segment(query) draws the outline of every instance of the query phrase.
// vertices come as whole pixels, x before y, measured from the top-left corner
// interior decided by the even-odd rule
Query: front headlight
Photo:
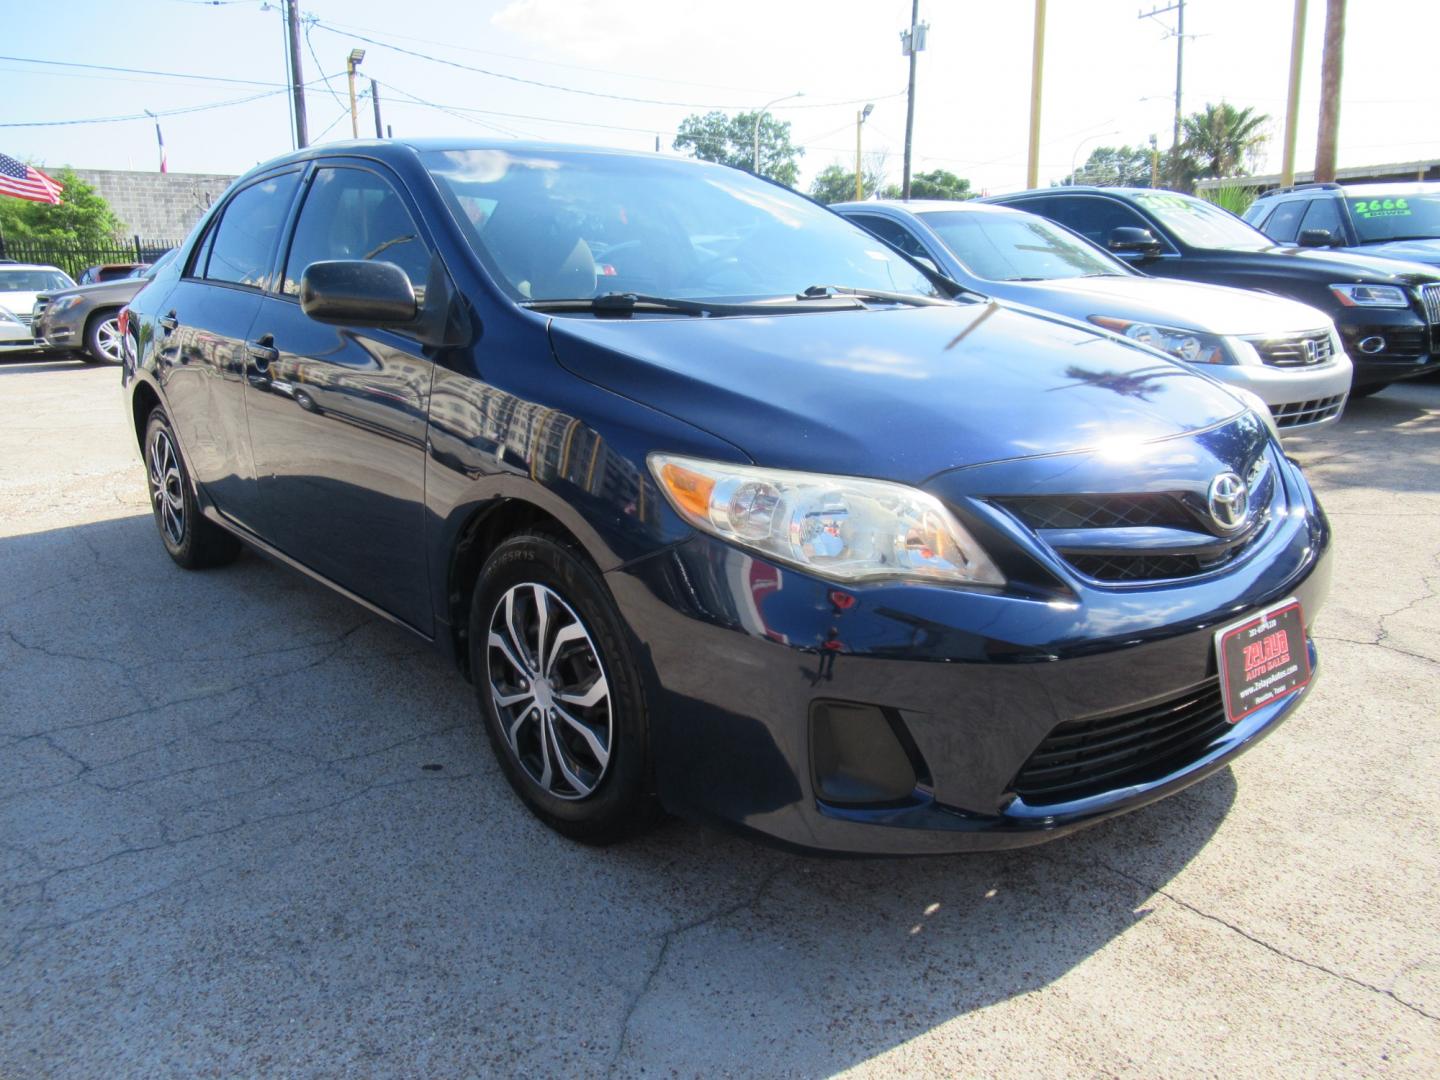
[[[1190,363],[1210,364],[1229,363],[1230,359],[1219,336],[1183,329],[1166,327],[1143,322],[1098,315],[1089,317],[1091,322]]]
[[[48,309],[49,313],[53,315],[61,313],[82,303],[84,298],[79,296],[71,296],[52,301]]]
[[[1396,286],[1351,284],[1333,284],[1329,286],[1332,292],[1341,303],[1346,306],[1393,308],[1406,308],[1410,306],[1410,299],[1404,290]]]
[[[975,540],[936,497],[902,484],[866,479],[740,466],[653,453],[646,460],[672,507],[694,527],[736,545],[833,580],[846,582],[903,578],[951,584],[1003,585],[1005,578]]]

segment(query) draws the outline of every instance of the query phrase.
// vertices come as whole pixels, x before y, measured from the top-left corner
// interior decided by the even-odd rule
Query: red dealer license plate
[[[1216,631],[1215,639],[1220,678],[1228,721],[1233,724],[1273,701],[1306,685],[1312,677],[1300,602],[1292,597],[1244,620]]]

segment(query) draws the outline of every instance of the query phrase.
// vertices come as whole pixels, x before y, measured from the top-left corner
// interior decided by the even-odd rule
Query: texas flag
[[[0,194],[27,200],[57,205],[61,202],[60,195],[63,186],[39,170],[0,152]]]

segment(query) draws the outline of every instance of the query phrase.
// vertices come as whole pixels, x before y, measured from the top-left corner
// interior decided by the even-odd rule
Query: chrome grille
[[[1336,416],[1342,409],[1345,399],[1345,394],[1323,398],[1272,406],[1271,410],[1277,425],[1282,428],[1292,428],[1320,422]]]
[[[33,315],[32,313],[18,312],[13,313],[19,322],[28,327],[32,326],[33,321],[37,320],[42,309],[37,307]]]
[[[1330,333],[1323,331],[1274,338],[1251,339],[1263,363],[1270,366],[1283,367],[1300,367],[1318,365],[1330,360],[1333,353],[1333,345]]]
[[[1440,284],[1429,284],[1422,287],[1420,291],[1423,305],[1425,309],[1427,320],[1432,326],[1440,326]]]

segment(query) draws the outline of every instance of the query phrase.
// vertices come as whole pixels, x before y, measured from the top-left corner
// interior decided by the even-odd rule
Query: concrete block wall
[[[213,202],[221,196],[235,177],[221,174],[142,172],[126,170],[73,169],[77,177],[95,188],[125,225],[123,239],[137,234],[143,239],[179,240],[185,236]]]

